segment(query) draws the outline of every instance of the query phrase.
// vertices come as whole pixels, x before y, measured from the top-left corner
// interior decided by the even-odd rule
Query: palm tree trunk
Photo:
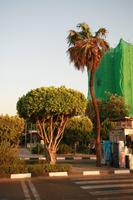
[[[94,91],[94,82],[95,68],[92,68],[90,71],[90,83],[89,81],[90,92],[92,100],[93,106],[95,111],[96,117],[96,166],[101,166],[101,162],[100,147],[100,116],[97,102]]]

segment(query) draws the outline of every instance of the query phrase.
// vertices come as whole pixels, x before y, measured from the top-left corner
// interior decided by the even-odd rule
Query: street
[[[60,200],[119,200],[117,199],[125,200],[129,200],[133,199],[133,174],[125,175],[111,175],[102,176],[87,176],[83,177],[74,176],[70,176],[66,178],[62,178],[56,177],[57,178],[44,177],[40,177],[28,179],[15,180],[5,179],[0,179],[0,200],[55,200],[53,199]]]

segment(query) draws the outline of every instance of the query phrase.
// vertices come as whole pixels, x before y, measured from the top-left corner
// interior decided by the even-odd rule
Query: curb
[[[75,173],[72,173],[68,174],[68,172],[49,172],[48,175],[50,177],[63,177],[76,175],[85,176],[90,176],[103,175],[112,174],[116,175],[123,174],[123,175],[125,174],[129,174],[133,173],[133,170],[127,169],[121,169],[117,170],[92,170],[79,172]],[[30,173],[25,173],[21,174],[11,174],[10,177],[12,179],[30,178],[32,177],[32,174]]]
[[[83,171],[83,176],[90,175],[100,175],[100,171]]]
[[[114,174],[130,174],[130,170],[126,169],[122,170],[114,170]]]
[[[94,156],[86,157],[82,156],[84,157],[76,156],[72,156],[74,157],[68,156],[64,157],[57,157],[57,160],[96,160],[96,157]],[[46,160],[46,158],[44,157],[28,157],[22,158],[21,156],[21,159],[28,160],[32,159],[37,160]]]
[[[22,174],[11,174],[10,178],[13,179],[27,178],[31,178],[31,173],[24,173]]]
[[[68,172],[49,172],[49,176],[51,177],[55,176],[53,177],[57,176],[55,177],[59,176],[57,177],[64,176],[68,176]]]
[[[118,175],[119,174],[129,174],[133,173],[133,171],[129,169],[121,169],[117,170],[101,170],[93,171],[95,170],[89,171],[83,171],[83,176],[88,175],[101,175],[114,174]]]

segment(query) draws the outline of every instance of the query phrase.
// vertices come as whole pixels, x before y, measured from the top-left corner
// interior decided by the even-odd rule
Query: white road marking
[[[30,188],[32,192],[34,197],[35,197],[35,200],[40,200],[40,197],[33,183],[29,180],[28,179],[28,183]]]
[[[87,180],[83,179],[74,180],[74,183],[80,186],[80,188],[88,190],[90,195],[95,196],[97,200],[133,200],[133,179],[131,179],[131,176],[128,180],[128,176],[125,176],[124,179],[122,175],[122,177],[117,177],[117,179],[115,175],[114,180],[113,178],[105,179],[87,179],[89,178],[85,179]]]
[[[24,193],[25,199],[26,200],[31,200],[28,188],[25,182],[23,181],[21,181],[21,185]]]
[[[117,184],[103,185],[91,185],[87,186],[89,185],[85,186],[79,186],[83,189],[95,189],[106,188],[110,188],[114,187],[112,188],[125,187],[133,187],[133,184],[128,183],[130,184],[126,183],[128,184]]]
[[[24,181],[25,180],[21,181],[21,185],[24,193],[25,200],[31,200],[32,199],[30,195],[30,189],[33,195],[35,200],[41,200],[39,195],[34,185],[31,181],[32,180]],[[29,187],[28,189],[28,186],[26,185],[26,181],[28,183]]]
[[[118,183],[123,182],[133,182],[133,179],[127,179],[119,180],[121,179],[117,180],[119,179],[115,180],[97,180],[83,181],[78,181],[74,183],[81,185],[88,184],[94,184],[97,183],[95,184],[102,183],[113,183],[120,182]]]
[[[133,189],[121,189],[123,190],[119,189],[121,190],[117,189],[119,190],[115,190],[101,191],[94,191],[89,193],[92,195],[105,195],[118,194],[127,194],[132,193],[133,195]],[[119,198],[120,198],[120,197],[119,196]],[[132,198],[133,198],[133,197],[132,196]]]
[[[121,200],[119,199],[124,200],[132,200],[133,198],[133,196],[126,196],[122,197],[107,197],[97,198],[97,200]]]

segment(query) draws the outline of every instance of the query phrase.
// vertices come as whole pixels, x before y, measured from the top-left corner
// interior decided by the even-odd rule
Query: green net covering
[[[115,48],[110,49],[110,51],[105,54],[98,69],[97,70],[95,76],[95,93],[97,98],[103,99],[107,98],[105,92],[111,92],[111,93],[120,95],[124,97],[126,103],[129,105],[130,109],[130,116],[133,116],[133,45],[129,43],[128,43],[121,39],[117,47]]]

